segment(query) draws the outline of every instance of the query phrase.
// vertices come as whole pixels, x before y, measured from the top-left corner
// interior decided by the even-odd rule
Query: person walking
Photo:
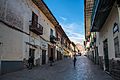
[[[53,62],[53,57],[51,56],[50,58],[49,56],[50,66],[54,65],[52,64]]]
[[[31,60],[32,66],[33,68],[34,66],[34,57],[31,57],[32,62]]]
[[[28,69],[32,69],[33,60],[32,57],[29,57],[28,62],[28,66],[29,64]]]
[[[77,58],[76,60],[76,55],[74,55],[73,58],[74,67],[75,69]]]

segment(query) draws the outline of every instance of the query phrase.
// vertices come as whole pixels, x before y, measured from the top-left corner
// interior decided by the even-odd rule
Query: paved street
[[[90,60],[83,56],[79,56],[81,57],[77,57],[77,64],[75,69],[73,66],[73,64],[72,59],[66,59],[61,61],[55,62],[53,66],[51,68],[48,64],[46,65],[42,65],[44,66],[37,67],[31,70],[26,70],[28,69],[20,71],[7,74],[0,77],[0,80],[115,80],[110,77],[110,76],[100,69],[99,68],[98,66],[93,64]]]

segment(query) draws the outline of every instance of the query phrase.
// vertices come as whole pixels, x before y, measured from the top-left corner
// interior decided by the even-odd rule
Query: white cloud
[[[68,20],[67,19],[67,18],[60,16],[60,18],[64,21]]]
[[[80,25],[75,23],[67,24],[65,24],[61,23],[61,25],[68,36],[70,40],[74,42],[75,44],[79,43],[79,44],[83,45],[84,37],[84,33],[81,34],[79,30],[79,32],[75,30],[77,30],[79,28],[83,27],[83,24]]]

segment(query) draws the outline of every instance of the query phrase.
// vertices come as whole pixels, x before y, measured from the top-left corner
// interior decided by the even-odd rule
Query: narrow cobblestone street
[[[79,56],[78,58],[77,56],[77,61],[76,68],[73,67],[73,64],[72,59],[63,59],[65,60],[55,62],[53,66],[51,67],[47,64],[48,65],[44,65],[39,67],[34,68],[31,70],[26,70],[28,69],[20,71],[11,73],[9,73],[0,77],[0,80],[115,80],[113,79],[107,74],[103,71],[96,65],[93,64],[87,57],[83,56]]]

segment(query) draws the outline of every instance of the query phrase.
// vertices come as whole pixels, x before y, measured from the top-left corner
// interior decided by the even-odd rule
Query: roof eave
[[[33,2],[44,14],[50,21],[54,26],[58,25],[59,24],[57,20],[49,9],[47,5],[45,4],[43,0],[32,0]]]
[[[92,32],[99,32],[100,30],[103,26],[106,20],[109,15],[115,1],[115,0],[102,0],[104,1],[108,2],[109,4],[110,5],[106,5],[104,6],[109,8],[104,11],[100,10],[103,8],[102,2],[103,1],[101,0],[101,2],[98,6],[97,10],[95,14],[95,16],[92,22],[91,31]]]

